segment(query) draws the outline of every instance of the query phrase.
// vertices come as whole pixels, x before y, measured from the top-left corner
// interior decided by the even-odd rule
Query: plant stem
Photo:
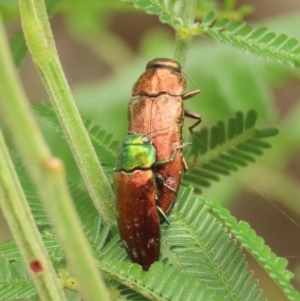
[[[10,54],[1,19],[0,20],[0,116],[10,134],[13,144],[18,151],[38,191],[45,208],[58,235],[61,244],[64,250],[69,264],[78,282],[79,287],[85,300],[93,301],[108,300],[108,294],[94,263],[88,244],[83,232],[67,186],[63,166],[60,160],[53,158],[47,146],[44,141],[30,110],[25,94],[20,85],[16,74]],[[21,1],[20,5],[24,5],[25,1]]]
[[[19,4],[21,15],[22,24],[26,40],[34,62],[40,74],[51,100],[57,116],[74,157],[84,180],[87,188],[95,206],[104,221],[109,224],[115,222],[115,199],[114,194],[110,185],[100,164],[74,101],[69,87],[61,66],[56,50],[44,3],[42,0],[21,0]]]
[[[174,59],[179,62],[182,66],[183,67],[185,63],[189,44],[193,35],[190,33],[190,29],[193,25],[196,11],[196,8],[197,0],[184,0],[182,1],[181,12],[181,16],[183,23],[181,27],[176,30],[176,46],[174,55]]]
[[[1,208],[8,223],[11,231],[18,246],[28,271],[33,281],[41,300],[46,301],[52,300],[63,301],[67,300],[58,280],[58,278],[49,258],[27,202],[22,188],[16,173],[8,151],[6,147],[4,139],[0,129],[0,202]],[[32,269],[32,264],[36,268]]]

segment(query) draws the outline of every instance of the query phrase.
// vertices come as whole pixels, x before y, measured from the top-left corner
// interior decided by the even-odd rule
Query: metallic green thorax
[[[150,140],[148,136],[135,134],[131,134],[125,137],[123,144],[123,147],[117,159],[114,171],[124,170],[122,171],[130,172],[136,169],[149,169],[155,162],[156,157],[156,153],[155,149]]]

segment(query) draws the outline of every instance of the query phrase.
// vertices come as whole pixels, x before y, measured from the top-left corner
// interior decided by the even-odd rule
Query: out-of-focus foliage
[[[283,208],[300,215],[300,206],[298,201],[300,193],[298,181],[287,172],[287,166],[293,156],[299,154],[300,146],[300,110],[299,95],[292,99],[280,99],[275,103],[274,89],[283,86],[290,81],[299,84],[300,73],[299,69],[258,58],[227,45],[203,37],[194,39],[189,49],[185,71],[188,76],[188,90],[201,89],[201,94],[185,102],[185,108],[200,113],[204,119],[199,128],[209,127],[219,120],[226,120],[238,111],[246,112],[254,109],[258,114],[257,124],[264,126],[277,125],[280,129],[280,135],[269,140],[274,147],[270,150],[254,164],[228,177],[220,177],[221,181],[202,191],[202,196],[232,206],[236,196],[244,189],[251,190],[253,186],[265,197],[279,202]],[[158,28],[159,22],[155,22],[155,27],[144,33],[136,53],[132,49],[130,45],[113,31],[110,24],[121,15],[117,13],[144,13],[135,10],[130,5],[117,0],[110,1],[86,0],[60,0],[53,6],[47,7],[63,17],[70,34],[79,42],[88,46],[91,51],[113,71],[103,79],[73,87],[73,94],[84,119],[92,119],[94,123],[109,133],[113,133],[115,138],[121,140],[127,133],[127,107],[133,85],[145,68],[146,63],[155,57],[172,57],[174,50],[174,41],[172,35],[166,26]],[[66,165],[69,177],[78,182],[80,178],[66,143],[61,136],[61,132],[53,130],[53,125],[42,120],[41,123],[46,137],[56,156],[62,157]],[[300,40],[299,24],[300,12],[282,17],[277,17],[262,24],[250,24],[254,29],[264,26],[278,34],[285,34]],[[18,18],[17,0],[0,0],[0,11],[5,20],[10,22]],[[200,20],[208,10],[221,10],[219,2],[205,0],[198,3],[197,14]],[[289,111],[281,118],[281,103],[292,101]],[[187,128],[192,121],[185,120],[184,141],[189,139]],[[20,47],[21,58],[24,49]]]

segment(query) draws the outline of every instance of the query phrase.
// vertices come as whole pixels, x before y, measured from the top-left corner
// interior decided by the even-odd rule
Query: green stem
[[[114,194],[110,185],[100,164],[74,101],[69,87],[61,66],[56,50],[51,30],[47,16],[45,6],[42,0],[21,0],[19,3],[23,28],[26,40],[34,62],[41,76],[52,102],[54,108],[71,150],[85,182],[87,188],[96,208],[103,219],[106,223],[110,224],[115,221],[115,199]]]
[[[62,163],[58,159],[53,158],[47,146],[44,141],[30,110],[25,94],[20,85],[13,64],[9,51],[8,43],[5,37],[4,30],[1,19],[0,21],[0,117],[9,132],[11,139],[30,175],[38,191],[45,208],[58,235],[61,244],[64,250],[69,264],[78,282],[79,287],[85,300],[93,301],[104,300],[108,300],[108,293],[97,270],[81,226],[68,190]],[[26,1],[21,1],[20,6],[24,5]],[[48,44],[49,48],[52,46]]]
[[[0,129],[0,205],[18,247],[41,300],[47,301],[52,300],[58,300],[66,301],[66,298],[55,271],[49,258],[27,202],[22,188],[16,173],[8,151],[6,147],[4,139]],[[36,268],[32,269],[32,264]]]
[[[185,63],[189,44],[191,40],[192,36],[190,30],[194,22],[195,17],[197,0],[183,0],[180,13],[183,24],[181,27],[176,30],[176,46],[174,55],[174,59],[179,62],[182,66],[183,67]]]

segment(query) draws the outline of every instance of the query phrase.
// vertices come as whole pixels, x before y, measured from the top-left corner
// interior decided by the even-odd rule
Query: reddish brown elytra
[[[117,218],[119,231],[124,246],[132,262],[142,265],[144,270],[148,270],[152,263],[158,259],[160,247],[160,239],[159,216],[156,207],[156,189],[154,175],[151,170],[144,171],[140,170],[136,170],[129,175],[124,171],[117,172],[114,176],[114,180],[117,198]]]
[[[183,101],[199,93],[199,90],[184,93],[186,86],[186,82],[183,76],[180,64],[173,60],[165,58],[159,58],[151,61],[147,64],[146,69],[135,84],[132,90],[132,99],[130,100],[128,112],[129,124],[129,132],[150,133],[151,140],[157,152],[156,162],[172,156],[173,149],[182,144],[182,130],[184,117],[189,117],[197,120],[189,129],[192,133],[192,129],[201,122],[201,116],[183,109]],[[183,172],[187,169],[181,150],[179,150],[174,160],[170,163],[162,166],[156,167],[153,171],[161,176],[156,178],[158,196],[157,204],[167,216],[174,205],[175,198],[180,186]],[[161,131],[151,132],[155,129],[166,129]],[[166,185],[159,179],[164,179]]]
[[[147,135],[139,134],[130,134],[124,139],[123,146],[118,156],[114,170],[114,182],[116,194],[117,220],[119,231],[124,246],[128,254],[132,261],[141,265],[147,271],[152,263],[158,259],[160,247],[160,233],[159,216],[160,208],[156,206],[157,198],[157,193],[155,177],[160,176],[153,173],[153,167],[170,164],[176,156],[178,151],[187,144],[180,145],[173,150],[172,156],[160,161],[156,161],[156,151]],[[173,188],[167,186],[163,179],[160,179],[169,190]]]

